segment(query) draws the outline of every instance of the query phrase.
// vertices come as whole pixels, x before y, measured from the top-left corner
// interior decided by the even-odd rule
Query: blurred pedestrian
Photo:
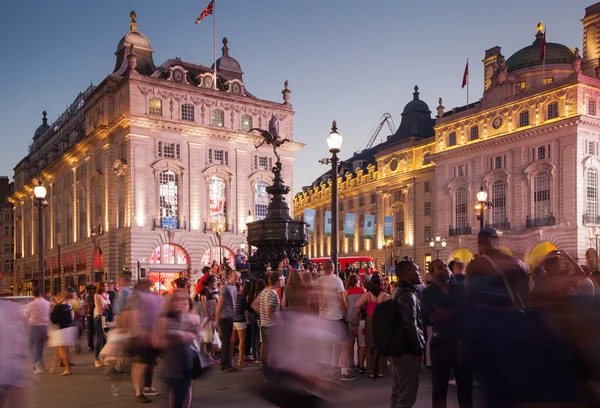
[[[65,370],[60,376],[69,376],[72,374],[71,369],[71,365],[68,348],[74,344],[76,340],[78,332],[78,328],[73,326],[74,313],[71,301],[77,291],[73,288],[69,287],[65,291],[57,300],[56,304],[52,310],[50,317],[52,323],[58,326],[58,330],[51,332],[49,340],[49,346],[57,347],[57,353],[54,360],[53,366],[50,371],[53,373],[57,370],[60,362],[64,365]]]
[[[33,358],[33,370],[34,374],[42,373],[45,369],[44,365],[43,356],[44,346],[48,338],[48,328],[50,321],[50,313],[51,307],[50,303],[43,298],[41,292],[40,288],[35,288],[33,291],[34,300],[27,304],[25,311],[25,317],[27,318],[30,330],[29,337],[29,345]]]
[[[281,274],[277,271],[273,271],[268,276],[268,282],[269,286],[264,289],[260,294],[258,299],[260,310],[260,328],[262,345],[261,346],[261,364],[266,377],[268,375],[269,367],[269,348],[272,344],[271,333],[274,327],[279,324],[279,313],[281,309],[279,297],[276,292],[281,286]]]
[[[222,344],[221,351],[221,370],[232,372],[238,371],[232,366],[231,355],[230,340],[232,336],[233,328],[233,323],[237,293],[236,284],[239,278],[239,273],[230,268],[227,272],[227,283],[222,287],[218,300],[215,318]]]
[[[94,297],[94,302],[95,306],[94,311],[94,327],[96,335],[96,340],[94,346],[95,359],[94,363],[96,367],[100,367],[107,366],[108,364],[100,361],[99,355],[106,341],[106,337],[104,323],[108,320],[112,320],[109,315],[112,317],[112,313],[110,297],[108,290],[109,286],[107,282],[102,281],[98,283]]]
[[[365,363],[366,356],[365,351],[365,341],[361,342],[360,332],[364,329],[363,307],[357,309],[356,305],[365,293],[365,290],[358,285],[360,280],[357,274],[352,274],[348,276],[346,298],[349,312],[348,319],[350,340],[348,349],[349,353],[349,366],[355,368],[357,372],[363,373],[366,372]],[[356,361],[354,365],[355,358],[355,346],[358,351],[358,355]]]
[[[0,408],[26,408],[30,407],[31,381],[27,374],[28,369],[27,362],[27,347],[23,347],[23,340],[27,335],[27,322],[23,315],[23,310],[22,306],[12,302],[0,301]],[[37,294],[40,300],[46,302],[41,296],[41,292]],[[32,312],[31,316],[36,315]]]

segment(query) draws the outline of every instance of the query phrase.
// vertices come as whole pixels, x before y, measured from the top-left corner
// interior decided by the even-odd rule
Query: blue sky
[[[423,99],[434,113],[438,97],[442,97],[447,109],[466,104],[466,93],[460,86],[466,58],[470,60],[470,102],[480,98],[482,91],[482,60],[486,49],[499,45],[506,57],[533,42],[539,20],[547,26],[547,40],[581,48],[584,10],[594,0],[507,0],[407,1],[391,0],[217,0],[217,38],[228,37],[231,56],[241,62],[247,89],[259,98],[280,101],[284,81],[289,80],[295,117],[295,140],[305,143],[306,147],[296,154],[294,193],[328,169],[317,163],[317,159],[328,155],[326,138],[334,118],[344,138],[341,155],[344,159],[359,149],[384,112],[390,112],[398,127],[403,106],[411,100],[414,85],[418,85]],[[0,50],[5,68],[0,80],[0,109],[3,126],[0,132],[0,174],[12,176],[14,166],[27,154],[27,146],[41,120],[41,111],[46,110],[50,119],[55,120],[91,82],[97,84],[114,70],[116,45],[128,30],[129,12],[135,10],[138,17],[138,29],[151,40],[156,66],[173,57],[209,66],[213,59],[213,32],[211,15],[200,26],[193,23],[209,0],[135,1],[111,0],[91,2],[76,0],[47,1],[21,0],[7,3],[0,18]]]

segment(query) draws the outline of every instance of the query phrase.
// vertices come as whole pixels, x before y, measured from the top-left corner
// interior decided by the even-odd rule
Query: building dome
[[[133,10],[130,14],[130,30],[120,41],[115,54],[117,57],[115,66],[113,73],[117,75],[123,75],[127,72],[128,66],[128,56],[135,53],[136,59],[136,63],[135,70],[142,75],[152,75],[156,69],[152,58],[153,51],[149,39],[137,30],[136,14]]]
[[[229,56],[228,39],[225,37],[223,40],[222,56],[216,61],[217,70],[222,73],[223,73],[230,79],[237,79],[243,82],[242,78],[243,72],[240,63],[235,59]],[[214,65],[210,68],[214,69]]]
[[[512,72],[517,70],[540,65],[539,66],[543,65],[544,61],[540,59],[542,45],[544,38],[544,34],[541,30],[543,26],[539,25],[535,40],[531,45],[521,49],[508,58],[507,63],[508,72]],[[574,57],[574,51],[568,47],[562,44],[546,42],[545,61],[545,65],[558,64],[571,65]]]
[[[43,111],[43,115],[42,124],[38,127],[34,133],[34,140],[37,139],[43,135],[50,127],[47,122],[47,115],[46,111]]]
[[[152,49],[150,42],[148,38],[142,34],[136,31],[129,31],[120,41],[116,50],[120,50],[123,46],[129,47],[132,45],[137,49]]]
[[[402,115],[414,111],[422,112],[427,113],[431,113],[431,112],[427,104],[423,101],[419,99],[418,85],[414,87],[413,100],[408,103],[404,108]]]
[[[402,119],[400,125],[395,134],[388,138],[389,141],[397,141],[409,138],[426,138],[434,135],[433,124],[434,122],[431,117],[431,112],[427,104],[419,98],[418,86],[414,86],[413,100],[406,104],[402,113]]]

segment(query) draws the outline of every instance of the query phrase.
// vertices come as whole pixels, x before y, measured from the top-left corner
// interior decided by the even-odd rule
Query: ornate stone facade
[[[47,286],[57,290],[66,286],[80,286],[103,279],[115,279],[121,270],[130,269],[136,278],[144,276],[169,281],[179,272],[187,271],[192,275],[221,255],[231,257],[233,252],[245,244],[246,218],[250,212],[256,220],[266,213],[266,187],[273,177],[270,169],[275,161],[272,150],[266,146],[254,148],[262,139],[256,132],[248,133],[251,128],[265,126],[273,114],[279,119],[281,135],[291,141],[280,148],[285,180],[293,180],[293,153],[304,145],[293,141],[293,113],[286,84],[283,104],[262,100],[252,95],[244,84],[240,64],[230,56],[226,38],[222,57],[217,61],[216,78],[214,68],[172,59],[155,68],[149,40],[137,31],[137,23],[133,18],[130,30],[118,45],[115,70],[98,85],[87,90],[58,121],[37,133],[29,153],[15,168],[15,192],[11,198],[17,213],[16,230],[17,276],[24,294],[40,279],[36,242],[36,214],[32,190],[39,180],[48,188],[48,206],[45,211],[45,249]],[[73,125],[73,131],[65,136],[60,129]],[[223,230],[220,241],[216,229]]]

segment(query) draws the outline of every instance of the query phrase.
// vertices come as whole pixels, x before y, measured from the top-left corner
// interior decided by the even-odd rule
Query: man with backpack
[[[399,316],[395,322],[396,328],[393,338],[393,350],[386,352],[379,350],[382,355],[388,355],[392,357],[392,368],[393,384],[390,408],[406,408],[413,407],[416,402],[417,397],[425,343],[423,332],[423,322],[421,312],[421,307],[416,286],[421,284],[421,275],[418,265],[411,261],[405,260],[396,263],[396,275],[398,279],[397,287],[400,288],[394,301],[400,305],[397,309]],[[374,321],[374,334],[376,345],[378,345],[377,332]],[[386,302],[377,307],[383,310],[382,306],[387,307]]]

